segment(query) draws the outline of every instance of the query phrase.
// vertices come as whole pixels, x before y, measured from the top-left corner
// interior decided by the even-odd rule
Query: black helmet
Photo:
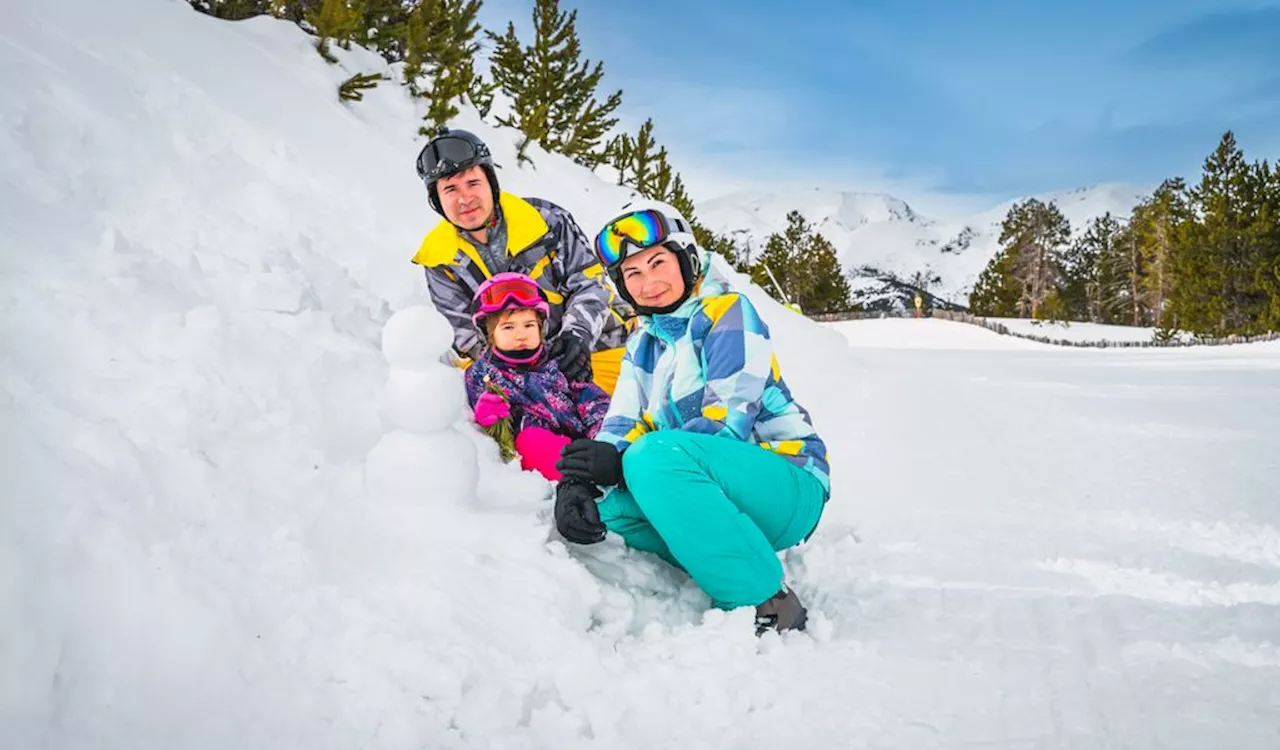
[[[482,140],[471,132],[441,126],[418,155],[416,165],[419,178],[423,180],[428,191],[430,204],[437,213],[444,215],[438,196],[437,183],[441,178],[456,174],[478,165],[486,172],[496,207],[500,193],[490,149]]]

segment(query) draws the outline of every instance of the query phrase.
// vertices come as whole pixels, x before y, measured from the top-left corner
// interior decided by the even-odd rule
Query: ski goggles
[[[500,310],[513,303],[521,307],[534,308],[546,312],[547,304],[539,287],[524,279],[510,279],[489,284],[479,292],[474,304],[478,315]]]
[[[661,244],[674,234],[691,232],[690,226],[681,219],[669,217],[656,209],[646,209],[621,216],[609,222],[598,234],[595,240],[595,251],[605,268],[614,268],[628,256],[628,246],[641,250]]]
[[[489,148],[483,144],[477,145],[468,139],[452,136],[443,136],[435,139],[424,146],[417,159],[417,172],[421,180],[433,180],[456,172],[465,167],[476,163],[490,156]]]

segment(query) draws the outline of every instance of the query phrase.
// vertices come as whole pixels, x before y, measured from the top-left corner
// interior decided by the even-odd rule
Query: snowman
[[[390,366],[382,404],[383,414],[394,428],[383,436],[366,458],[365,481],[370,497],[389,505],[401,505],[405,510],[444,503],[465,503],[475,497],[478,470],[475,444],[456,427],[466,405],[465,391],[457,370],[442,362],[442,354],[452,345],[452,331],[446,320],[433,307],[413,306],[395,313],[383,327],[382,352]]]

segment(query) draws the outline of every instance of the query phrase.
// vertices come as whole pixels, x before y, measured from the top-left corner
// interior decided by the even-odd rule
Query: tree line
[[[1182,330],[1203,336],[1251,335],[1280,330],[1280,170],[1264,160],[1249,163],[1229,130],[1204,162],[1199,182],[1190,185],[1181,177],[1166,179],[1124,219],[1106,214],[1093,220],[1074,238],[1069,222],[1054,204],[1031,199],[1014,204],[1001,224],[1001,250],[983,271],[970,297],[970,308],[978,315],[1068,320],[1156,327],[1166,336]]]

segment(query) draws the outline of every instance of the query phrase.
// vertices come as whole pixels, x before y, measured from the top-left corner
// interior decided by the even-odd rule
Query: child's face
[[[506,351],[534,350],[541,344],[542,328],[537,312],[530,309],[519,309],[503,314],[492,333],[492,344],[498,349]]]

